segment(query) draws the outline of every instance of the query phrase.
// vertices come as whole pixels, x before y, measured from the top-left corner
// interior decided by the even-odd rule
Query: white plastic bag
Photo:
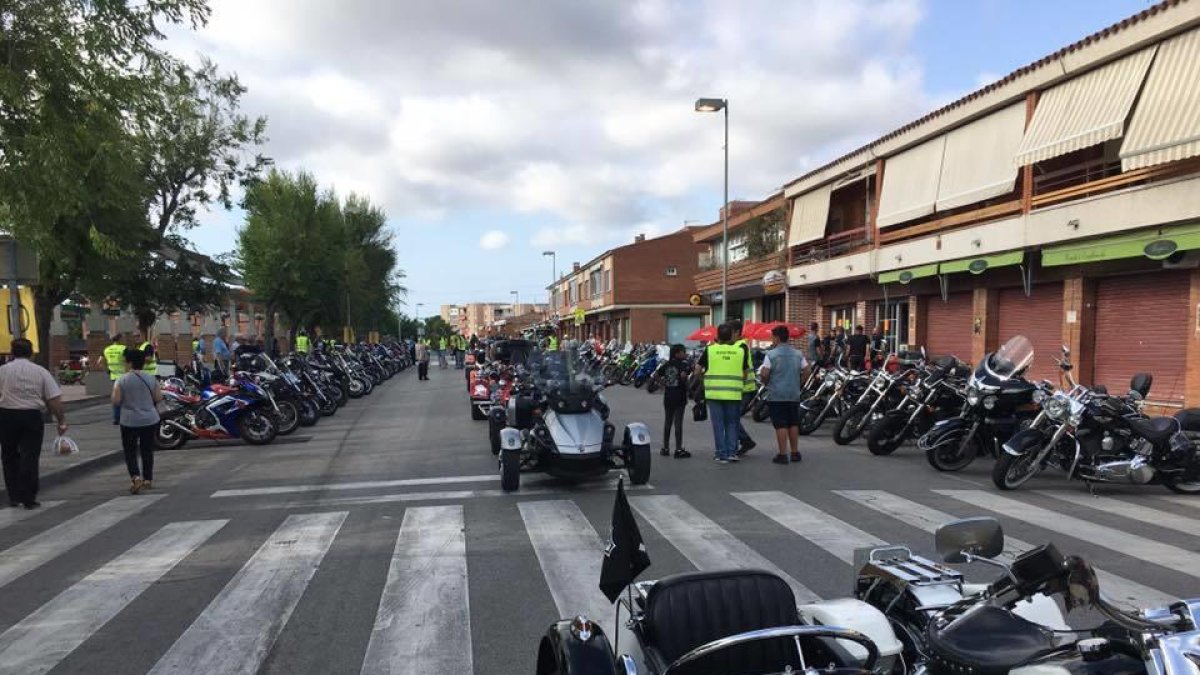
[[[51,448],[54,454],[63,456],[67,456],[75,454],[79,452],[79,448],[76,442],[66,435],[59,435],[52,441]]]

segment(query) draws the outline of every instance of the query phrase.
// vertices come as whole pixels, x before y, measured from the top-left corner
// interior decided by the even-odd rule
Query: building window
[[[855,314],[855,305],[849,304],[834,307],[830,309],[830,326],[834,328],[840,327],[849,332],[853,331]]]
[[[676,266],[667,266],[665,274],[669,277],[674,277],[678,276],[678,271]]]
[[[604,273],[604,292],[610,292],[613,290],[612,285],[612,271],[607,269]]]
[[[601,294],[603,289],[603,281],[602,283],[603,274],[602,270],[593,270],[589,276],[589,286],[591,290],[591,297],[595,297]]]
[[[785,296],[781,294],[779,295],[764,297],[762,301],[761,321],[765,322],[781,322],[785,321],[784,303]]]

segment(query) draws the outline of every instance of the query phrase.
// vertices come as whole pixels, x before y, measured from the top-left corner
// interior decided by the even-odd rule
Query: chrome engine
[[[1147,457],[1139,453],[1131,459],[1103,463],[1093,467],[1089,466],[1080,467],[1078,471],[1079,476],[1085,480],[1116,483],[1146,484],[1152,481],[1156,474],[1155,469],[1150,465]]]

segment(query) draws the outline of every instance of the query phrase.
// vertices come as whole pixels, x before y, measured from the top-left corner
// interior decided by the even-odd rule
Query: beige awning
[[[949,210],[1009,193],[1014,190],[1018,171],[1011,161],[1022,141],[1025,119],[1025,104],[1020,103],[996,112],[950,132],[947,137],[935,210]]]
[[[824,238],[830,203],[831,186],[826,184],[798,196],[793,200],[791,220],[789,230],[789,246],[807,243]]]
[[[1121,137],[1124,132],[1125,121],[1145,77],[1156,47],[1150,47],[1051,88],[1042,95],[1015,158],[1015,166],[1022,166],[1059,156]]]
[[[930,214],[934,211],[938,193],[938,188],[946,139],[946,135],[941,135],[885,160],[877,226],[883,228]]]
[[[1125,171],[1200,155],[1200,29],[1195,29],[1161,43],[1129,125],[1129,129],[1120,152],[1122,167]]]

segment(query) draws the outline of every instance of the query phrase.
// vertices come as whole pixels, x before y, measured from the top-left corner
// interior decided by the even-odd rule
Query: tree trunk
[[[268,302],[265,308],[265,326],[263,340],[264,349],[269,353],[275,352],[275,318],[276,312],[274,303]]]
[[[143,309],[135,309],[135,316],[138,322],[138,328],[143,340],[148,342],[151,341],[151,330],[157,318],[156,313],[151,310]]]
[[[50,339],[50,325],[53,319],[53,311],[55,307],[68,297],[68,293],[36,284],[33,288],[34,306],[34,315],[39,349],[34,358],[35,362],[49,369]]]

